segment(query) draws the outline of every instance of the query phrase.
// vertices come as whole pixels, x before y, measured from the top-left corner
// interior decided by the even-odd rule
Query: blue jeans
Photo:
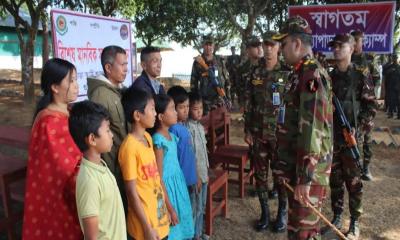
[[[195,232],[195,238],[200,238],[203,234],[204,217],[206,205],[207,197],[207,189],[208,183],[206,182],[207,183],[202,183],[202,185],[200,191],[197,191],[197,189],[195,189],[189,192],[192,204],[192,208],[194,220]]]

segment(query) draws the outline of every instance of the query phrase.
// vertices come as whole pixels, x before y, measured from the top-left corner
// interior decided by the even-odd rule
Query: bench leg
[[[9,240],[15,240],[16,238],[16,233],[14,227],[15,226],[12,217],[12,212],[11,207],[12,209],[11,203],[9,186],[5,182],[3,178],[0,181],[1,192],[4,210],[5,220],[6,221],[7,235]]]

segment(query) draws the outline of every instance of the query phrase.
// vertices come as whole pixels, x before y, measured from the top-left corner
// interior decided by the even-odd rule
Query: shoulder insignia
[[[303,69],[307,71],[312,71],[318,68],[317,62],[313,59],[308,59],[310,60],[305,61],[303,65]]]
[[[315,64],[315,60],[311,59],[309,59],[305,61],[304,64],[304,65]]]
[[[257,86],[258,85],[262,85],[263,84],[263,80],[258,78],[259,79],[255,79],[251,81],[252,85]]]

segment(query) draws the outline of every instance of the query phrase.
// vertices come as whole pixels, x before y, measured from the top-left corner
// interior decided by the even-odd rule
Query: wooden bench
[[[17,239],[15,230],[15,224],[23,220],[23,211],[14,212],[12,205],[12,201],[23,202],[24,200],[26,169],[27,163],[26,159],[10,156],[0,153],[0,192],[4,209],[4,218],[0,219],[0,230],[6,230],[7,232],[8,239]],[[3,145],[16,148],[27,151],[29,143],[30,129],[17,127],[0,125],[0,144]]]

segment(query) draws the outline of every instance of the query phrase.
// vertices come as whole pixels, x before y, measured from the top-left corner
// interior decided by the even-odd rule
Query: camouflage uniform
[[[263,57],[259,62],[258,66],[254,68],[252,74],[250,75],[252,80],[247,84],[245,92],[244,110],[245,126],[245,133],[252,135],[254,144],[253,148],[256,186],[258,192],[266,193],[268,186],[267,182],[268,174],[269,162],[274,160],[276,157],[276,136],[275,136],[277,120],[277,111],[279,107],[279,103],[276,105],[273,104],[273,95],[275,92],[278,96],[280,102],[283,91],[283,84],[286,83],[288,74],[288,69],[283,69],[279,63],[275,66],[273,70],[268,71],[265,67],[265,60]]]
[[[259,62],[258,60],[253,63],[250,60],[248,56],[247,60],[242,61],[238,68],[237,77],[237,84],[238,102],[240,107],[244,109],[244,93],[246,89],[246,85],[252,80],[251,75],[254,70],[254,68],[258,66]],[[256,36],[249,36],[245,41],[246,49],[257,47],[261,46],[261,40]]]
[[[244,93],[246,89],[247,85],[251,80],[251,75],[255,67],[256,68],[258,64],[258,62],[254,64],[249,61],[251,60],[246,60],[239,65],[238,72],[237,86],[238,100],[239,106],[243,108],[246,107],[244,103],[245,99]]]
[[[258,231],[267,227],[269,222],[268,195],[268,177],[269,165],[275,163],[277,158],[276,145],[276,137],[277,115],[280,104],[282,100],[283,87],[287,81],[289,69],[284,67],[278,62],[272,70],[267,70],[265,66],[265,59],[261,58],[258,65],[254,69],[250,76],[252,80],[248,82],[244,94],[245,98],[244,102],[245,134],[251,135],[253,140],[252,151],[252,159],[255,172],[256,188],[262,211],[260,220],[256,227]],[[284,212],[282,217],[286,218],[286,197],[284,188],[278,188],[280,200]],[[286,220],[281,225],[284,231]],[[275,97],[275,102],[272,98]]]
[[[191,80],[190,85],[191,91],[196,92],[203,98],[204,111],[204,115],[206,115],[212,106],[223,103],[217,92],[216,87],[212,85],[210,78],[204,74],[208,73],[208,70],[203,68],[199,63],[195,60],[192,67]],[[225,65],[225,61],[222,57],[215,55],[211,61],[207,61],[204,55],[201,56],[209,67],[214,66],[218,71],[218,80],[222,88],[224,88],[227,97],[231,96],[230,95],[230,87],[229,74],[227,70]]]
[[[287,92],[284,96],[284,102],[286,107],[285,122],[278,129],[278,155],[279,159],[274,171],[278,174],[289,180],[290,185],[294,186],[298,184],[311,184],[310,197],[314,206],[321,210],[322,203],[325,198],[327,186],[329,182],[329,176],[332,158],[332,121],[331,90],[330,81],[325,71],[316,60],[306,56],[293,72],[285,88]],[[289,239],[305,239],[318,238],[319,232],[319,227],[318,225],[319,217],[308,208],[302,205],[294,199],[294,194],[288,191],[289,205],[289,221],[288,225]]]
[[[284,119],[279,119],[277,135],[278,143],[278,160],[274,170],[275,174],[289,183],[293,188],[298,185],[310,185],[309,198],[314,207],[321,211],[323,201],[325,201],[331,167],[333,147],[333,133],[332,90],[330,76],[317,60],[306,54],[294,67],[285,88],[283,103],[285,107]],[[319,217],[309,208],[294,199],[294,193],[288,191],[289,210],[288,223],[288,238],[293,240],[314,239],[320,239],[319,226]],[[291,34],[306,34],[311,35],[311,30],[306,20],[298,16],[289,19],[284,23],[281,33],[273,38],[280,40]]]
[[[314,206],[320,209],[325,198],[328,184],[332,158],[332,119],[331,84],[326,72],[315,59],[306,56],[302,61],[295,69],[289,78],[289,82],[285,87],[284,103],[286,107],[285,121],[278,129],[277,135],[278,139],[278,155],[279,159],[274,171],[278,175],[282,175],[289,180],[290,185],[295,186],[298,184],[307,184],[311,185],[310,193],[310,198]],[[289,206],[289,220],[288,225],[289,239],[307,239],[318,238],[319,232],[319,218],[311,209],[306,207],[295,200],[293,193],[288,192]]]
[[[345,185],[349,193],[349,205],[351,217],[356,220],[359,218],[362,212],[362,203],[363,185],[360,176],[360,171],[356,165],[349,148],[347,147],[343,136],[342,129],[335,113],[334,114],[334,152],[332,168],[330,179],[332,209],[335,215],[340,215],[343,211]],[[356,66],[352,63],[346,72],[340,72],[336,67],[330,74],[333,84],[333,90],[338,99],[341,103],[345,115],[351,126],[358,130],[361,129],[363,124],[367,125],[372,120],[368,116],[374,115],[373,110],[375,106],[374,100],[374,90],[370,75],[368,70]]]
[[[373,86],[377,86],[380,82],[380,75],[377,64],[372,54],[368,54],[364,53],[358,54],[353,54],[351,60],[356,66],[369,70],[372,78]],[[368,167],[371,161],[372,155],[371,147],[372,139],[372,134],[371,129],[369,131],[367,130],[360,133],[362,136],[362,146],[364,171],[362,174],[362,178],[365,180],[371,180],[371,178]],[[360,33],[356,31],[351,34],[355,35],[360,34]],[[368,116],[373,119],[375,115]],[[368,108],[368,106],[361,107],[364,109]],[[361,38],[364,35],[361,33]],[[365,175],[369,175],[368,177]]]
[[[400,87],[400,65],[396,62],[397,60],[397,55],[396,57],[395,56],[396,60],[395,62],[391,61],[391,62],[386,64],[383,68],[383,73],[385,85],[385,100],[388,107],[388,115],[389,117],[393,117],[393,113],[397,108],[397,115],[399,120],[400,118],[400,101],[399,97]]]
[[[238,90],[238,70],[240,62],[240,56],[235,54],[227,57],[227,69],[229,73],[230,78],[231,88],[230,90],[231,94],[230,98],[232,101],[233,103],[234,99],[234,95],[239,96],[240,92]]]

